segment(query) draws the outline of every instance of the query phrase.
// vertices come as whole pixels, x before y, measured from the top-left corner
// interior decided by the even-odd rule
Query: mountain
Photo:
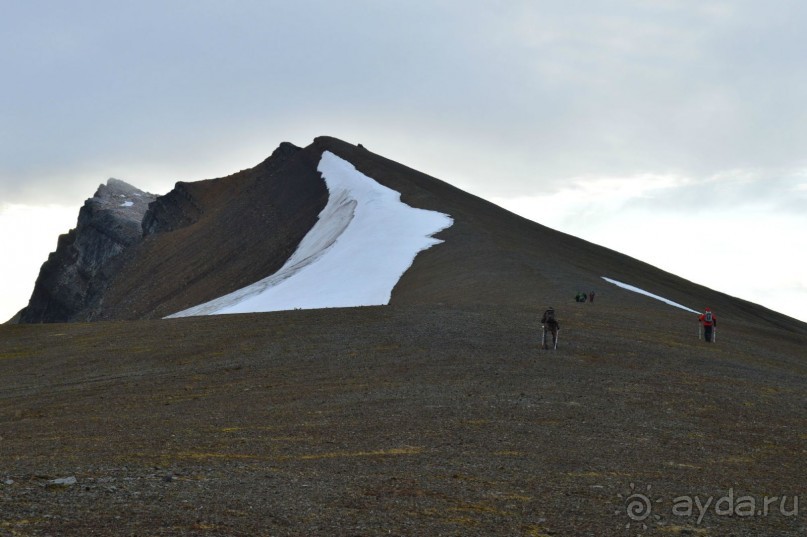
[[[78,227],[67,235],[42,270],[30,303],[21,316],[21,322],[37,322],[142,319],[165,317],[231,294],[274,274],[285,265],[313,227],[328,201],[328,190],[318,168],[324,153],[333,154],[373,181],[400,194],[401,201],[411,207],[447,215],[453,223],[435,235],[441,245],[421,251],[396,283],[389,299],[390,304],[509,304],[544,305],[564,303],[579,290],[608,288],[626,307],[636,307],[648,299],[640,295],[618,291],[602,278],[612,278],[699,310],[708,305],[728,316],[803,332],[805,324],[764,308],[694,284],[629,257],[534,223],[434,178],[356,146],[330,137],[320,137],[304,149],[283,142],[268,159],[255,167],[220,179],[177,184],[171,192],[152,201],[145,212],[131,210],[132,217],[142,216],[140,239],[130,233],[121,245],[110,250],[102,244],[92,251],[97,230],[107,229],[103,222],[85,223],[92,200],[81,211]],[[73,262],[78,243],[88,243],[94,260]],[[327,292],[320,286],[311,284],[310,294]]]
[[[90,293],[63,316],[77,322],[0,324],[0,494],[2,535],[190,535],[223,536],[444,535],[616,536],[629,534],[774,536],[804,536],[807,525],[798,505],[804,481],[807,328],[804,323],[692,283],[618,253],[541,226],[361,147],[320,137],[305,149],[283,144],[263,163],[225,178],[180,184],[144,209],[136,238],[88,278]],[[561,325],[557,350],[541,349],[541,313],[552,304]],[[710,305],[719,319],[716,343],[699,341],[695,313]],[[40,281],[66,281],[75,264],[60,261]],[[292,309],[346,297],[366,306]],[[55,260],[94,256],[83,246],[54,253]],[[359,283],[372,287],[384,280],[377,293],[358,297]],[[574,295],[594,289],[595,302],[576,303]],[[253,313],[200,315],[242,306]],[[84,244],[80,225],[66,244]]]

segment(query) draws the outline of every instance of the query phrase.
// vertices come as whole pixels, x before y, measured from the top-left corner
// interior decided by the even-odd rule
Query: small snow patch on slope
[[[441,242],[431,236],[454,223],[449,216],[438,212],[414,208],[401,202],[399,193],[382,185],[356,170],[353,165],[329,152],[324,152],[318,167],[329,191],[328,201],[314,226],[303,239],[295,252],[276,273],[237,291],[192,308],[174,314],[168,317],[323,308],[380,305],[388,305],[393,287],[412,264],[417,253]]]
[[[675,307],[694,313],[701,313],[697,311],[682,305],[670,300],[648,292],[639,288],[603,276],[602,278],[608,282],[630,291],[638,293],[658,300]]]

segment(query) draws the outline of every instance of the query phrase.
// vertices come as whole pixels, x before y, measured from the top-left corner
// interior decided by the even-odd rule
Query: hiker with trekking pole
[[[707,343],[716,341],[716,316],[712,313],[710,308],[705,308],[705,312],[698,317],[699,325],[699,339],[703,338]]]
[[[555,310],[550,306],[545,312],[541,320],[542,326],[542,349],[549,349],[547,342],[547,330],[551,333],[553,342],[553,349],[557,349],[557,346],[559,335],[560,326],[555,316]]]

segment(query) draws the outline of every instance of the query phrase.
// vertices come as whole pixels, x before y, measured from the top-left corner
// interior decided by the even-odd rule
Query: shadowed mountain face
[[[305,234],[314,224],[327,199],[327,190],[316,169],[318,154],[284,143],[266,160],[253,168],[222,178],[189,183],[179,182],[172,191],[143,207],[128,229],[127,243],[96,264],[104,269],[102,287],[94,272],[81,271],[83,278],[78,286],[66,280],[72,272],[73,244],[94,243],[97,230],[107,233],[108,226],[84,225],[84,214],[96,199],[87,201],[77,228],[61,238],[57,249],[41,272],[30,306],[23,312],[22,322],[52,322],[161,317],[240,288],[272,273],[289,257]],[[73,294],[75,290],[94,285],[100,289],[78,301],[59,301],[58,306],[40,307],[40,296],[57,292]],[[103,247],[87,248],[97,258]]]
[[[316,168],[320,154],[310,148],[300,149],[290,144],[282,144],[269,158],[257,166],[223,178],[190,183],[180,183],[168,194],[157,199],[150,207],[143,221],[144,239],[124,255],[115,279],[94,311],[77,313],[75,320],[130,319],[162,317],[213,299],[248,285],[278,270],[317,221],[317,216],[327,201],[327,190]]]
[[[257,166],[220,179],[178,184],[172,191],[152,202],[142,218],[142,238],[126,246],[105,268],[103,289],[83,301],[65,306],[57,316],[24,316],[22,322],[142,319],[163,317],[227,294],[273,274],[290,257],[327,202],[328,193],[317,166],[324,151],[330,151],[381,184],[401,193],[401,200],[410,206],[449,214],[455,223],[435,236],[445,242],[420,253],[393,290],[391,304],[496,304],[549,306],[566,303],[580,290],[596,290],[624,308],[641,308],[652,299],[615,287],[601,279],[605,276],[625,282],[697,310],[710,306],[722,316],[763,322],[792,331],[806,331],[805,324],[756,305],[704,288],[621,254],[534,223],[432,177],[375,154],[361,146],[355,146],[333,138],[320,137],[304,150],[284,142],[268,159]]]

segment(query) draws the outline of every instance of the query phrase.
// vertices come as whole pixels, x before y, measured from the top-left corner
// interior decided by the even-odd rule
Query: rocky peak
[[[268,158],[263,161],[262,165],[268,165],[275,169],[280,167],[292,156],[301,150],[301,148],[289,142],[282,142],[272,153]]]
[[[60,322],[70,320],[71,315],[85,306],[100,283],[97,277],[108,263],[125,249],[141,240],[141,223],[148,206],[157,197],[120,180],[112,178],[99,187],[92,198],[87,199],[80,210],[76,227],[58,238],[57,250],[50,254],[47,261],[42,266],[29,304],[21,313],[19,322]]]
[[[142,219],[150,203],[156,199],[155,195],[144,192],[125,182],[111,177],[105,185],[100,185],[94,196],[86,201],[79,214],[79,227],[83,223],[93,227],[110,238],[114,242],[124,246],[132,244],[140,240]],[[82,211],[87,214],[82,215]]]

